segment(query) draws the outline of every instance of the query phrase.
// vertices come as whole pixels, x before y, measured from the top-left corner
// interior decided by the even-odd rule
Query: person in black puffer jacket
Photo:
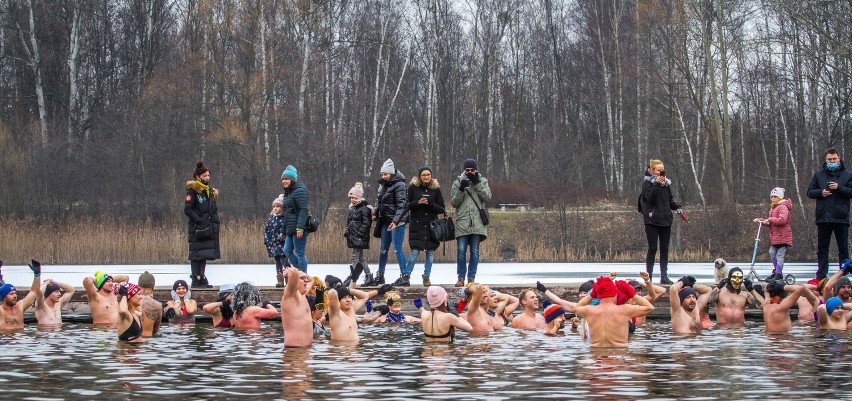
[[[432,237],[431,224],[439,214],[445,213],[445,204],[438,181],[432,177],[431,167],[425,166],[418,169],[418,176],[412,179],[408,188],[407,199],[409,214],[409,245],[411,250],[406,269],[402,273],[401,282],[410,283],[410,276],[413,270],[420,252],[425,251],[426,255],[422,280],[425,287],[431,286],[430,275],[431,269],[434,259],[434,253],[441,243]]]
[[[665,175],[665,168],[661,160],[650,160],[648,169],[645,174],[639,205],[643,218],[648,246],[646,257],[646,271],[652,276],[658,242],[660,251],[660,284],[672,284],[667,275],[668,254],[673,216],[672,210],[677,210],[680,215],[681,204],[674,202],[670,187],[671,181]]]
[[[370,238],[370,234],[372,223],[372,206],[370,206],[364,197],[364,189],[362,183],[358,182],[350,190],[348,194],[350,202],[346,228],[344,234],[347,241],[347,247],[352,249],[350,270],[353,272],[343,284],[348,287],[350,281],[354,278],[356,281],[362,270],[365,274],[365,281],[373,281],[373,276],[369,268],[365,257],[364,250],[369,248]],[[355,270],[359,273],[354,274]]]
[[[839,153],[835,148],[828,148],[824,154],[824,162],[821,169],[815,172],[809,185],[807,192],[808,197],[816,200],[815,215],[815,222],[818,231],[817,246],[817,258],[818,266],[815,278],[821,279],[827,277],[829,262],[828,255],[832,233],[834,235],[838,250],[838,260],[840,264],[849,259],[848,240],[848,233],[850,222],[850,198],[852,198],[852,172],[846,169]]]
[[[307,272],[308,261],[305,253],[309,232],[304,229],[308,218],[309,202],[309,193],[304,183],[298,180],[298,173],[294,166],[288,165],[282,174],[281,179],[284,190],[283,197],[283,205],[285,216],[285,226],[284,231],[285,237],[284,250],[289,262],[303,272]]]
[[[407,259],[403,249],[403,243],[405,239],[405,226],[407,219],[406,194],[405,176],[396,169],[392,160],[388,158],[382,166],[380,172],[382,177],[379,181],[377,198],[373,212],[373,219],[377,222],[372,236],[380,239],[380,252],[378,272],[372,282],[365,282],[364,285],[380,285],[385,283],[384,273],[388,258],[388,249],[393,245],[401,272],[406,268]]]
[[[220,224],[217,205],[218,193],[217,189],[210,187],[210,171],[202,162],[198,162],[193,175],[194,180],[186,182],[187,193],[185,199],[184,213],[188,218],[188,227],[189,259],[191,263],[191,288],[211,288],[206,275],[206,264],[208,260],[215,260],[220,258],[219,232]]]

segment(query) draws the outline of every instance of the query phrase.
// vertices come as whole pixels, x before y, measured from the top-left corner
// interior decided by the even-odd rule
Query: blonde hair
[[[660,160],[656,159],[653,159],[649,161],[648,168],[650,169],[654,169],[654,166],[660,165],[664,163]]]

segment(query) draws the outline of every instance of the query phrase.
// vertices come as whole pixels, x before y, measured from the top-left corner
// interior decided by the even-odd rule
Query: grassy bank
[[[482,262],[640,262],[644,260],[646,242],[640,216],[634,211],[601,206],[592,211],[580,208],[566,210],[562,212],[538,210],[524,213],[516,211],[493,211],[488,239],[481,244]],[[23,264],[32,257],[51,264],[104,264],[185,263],[187,254],[186,222],[160,223],[147,221],[131,222],[106,217],[98,218],[83,217],[54,221],[37,218],[18,219],[0,218],[0,258],[7,264]],[[673,229],[670,258],[671,262],[706,262],[720,256],[730,260],[750,260],[757,226],[750,221],[764,205],[712,212],[688,211],[689,222],[677,221]],[[221,237],[222,263],[269,263],[262,240],[265,216],[256,219],[233,220],[223,219]],[[318,232],[312,234],[308,244],[308,256],[311,263],[348,263],[350,252],[342,235],[345,216],[343,210],[331,210]],[[794,211],[793,228],[796,242],[788,254],[788,261],[815,261],[813,222],[801,218],[801,211]],[[451,241],[437,250],[436,260],[441,262],[455,261],[455,243]],[[758,261],[767,261],[768,235],[764,229],[758,255]],[[373,239],[368,257],[372,265],[378,258],[378,239]],[[812,211],[806,211],[807,218],[812,218]]]

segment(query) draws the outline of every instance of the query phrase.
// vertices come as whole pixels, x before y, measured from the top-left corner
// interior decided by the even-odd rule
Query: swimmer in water
[[[32,282],[29,293],[19,302],[16,289],[11,283],[5,283],[0,286],[0,330],[12,330],[23,329],[23,319],[24,311],[30,308],[36,302],[40,288],[41,264],[33,259],[30,268],[34,274],[33,282]]]

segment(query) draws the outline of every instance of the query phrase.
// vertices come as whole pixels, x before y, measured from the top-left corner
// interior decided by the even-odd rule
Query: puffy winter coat
[[[768,220],[769,224],[770,238],[770,245],[782,245],[793,246],[793,236],[790,221],[790,216],[792,209],[792,203],[790,199],[783,199],[780,203],[776,204],[770,211]]]
[[[275,256],[281,256],[285,255],[283,247],[285,242],[283,238],[280,238],[279,234],[284,234],[285,226],[285,216],[283,213],[279,215],[270,215],[266,224],[264,238],[264,244],[266,245],[268,256],[272,257]]]
[[[432,238],[430,226],[431,222],[436,219],[438,214],[445,213],[445,207],[439,183],[436,179],[432,179],[428,185],[422,183],[418,177],[414,177],[411,181],[407,193],[407,204],[409,212],[409,245],[411,249],[426,250],[433,250],[437,249],[440,243],[436,240]],[[420,205],[419,200],[424,197],[428,198],[428,203]]]
[[[451,188],[451,204],[456,210],[455,230],[456,238],[466,235],[475,234],[481,235],[481,240],[487,239],[487,226],[483,224],[482,220],[479,213],[479,207],[486,208],[486,202],[491,200],[492,195],[486,178],[480,175],[480,179],[479,183],[474,183],[460,191],[462,179],[466,179],[465,174],[461,174],[454,181]]]
[[[646,173],[645,180],[643,184],[642,191],[640,198],[640,206],[642,211],[644,224],[648,224],[658,226],[671,226],[673,221],[673,215],[672,211],[682,207],[679,203],[674,202],[671,192],[670,184],[668,180],[662,185],[655,182],[655,177]]]
[[[397,170],[394,176],[388,181],[380,179],[378,183],[378,194],[373,212],[378,220],[377,224],[383,225],[393,223],[405,222],[407,218],[405,177],[401,172]]]
[[[285,235],[295,235],[297,229],[304,229],[308,217],[309,199],[309,194],[307,188],[304,183],[300,181],[296,181],[291,184],[290,188],[285,189],[284,193],[283,206],[285,218],[285,227],[284,229]]]
[[[846,169],[842,161],[840,167],[840,169],[833,171],[826,170],[824,162],[823,168],[815,172],[807,191],[808,198],[816,199],[815,216],[815,223],[836,223],[849,225],[850,201],[852,197],[852,172]],[[838,183],[838,188],[829,197],[823,197],[821,191],[827,188],[829,182],[834,182]]]
[[[210,194],[202,188],[199,182],[193,180],[186,183],[187,193],[185,197],[184,213],[188,218],[188,226],[189,260],[215,260],[220,258],[219,232],[220,226],[217,204],[218,190],[210,187]]]
[[[347,240],[347,247],[355,249],[369,249],[370,237],[370,231],[372,223],[371,216],[372,212],[366,200],[362,200],[358,204],[350,206],[348,214],[347,223],[344,236]]]

